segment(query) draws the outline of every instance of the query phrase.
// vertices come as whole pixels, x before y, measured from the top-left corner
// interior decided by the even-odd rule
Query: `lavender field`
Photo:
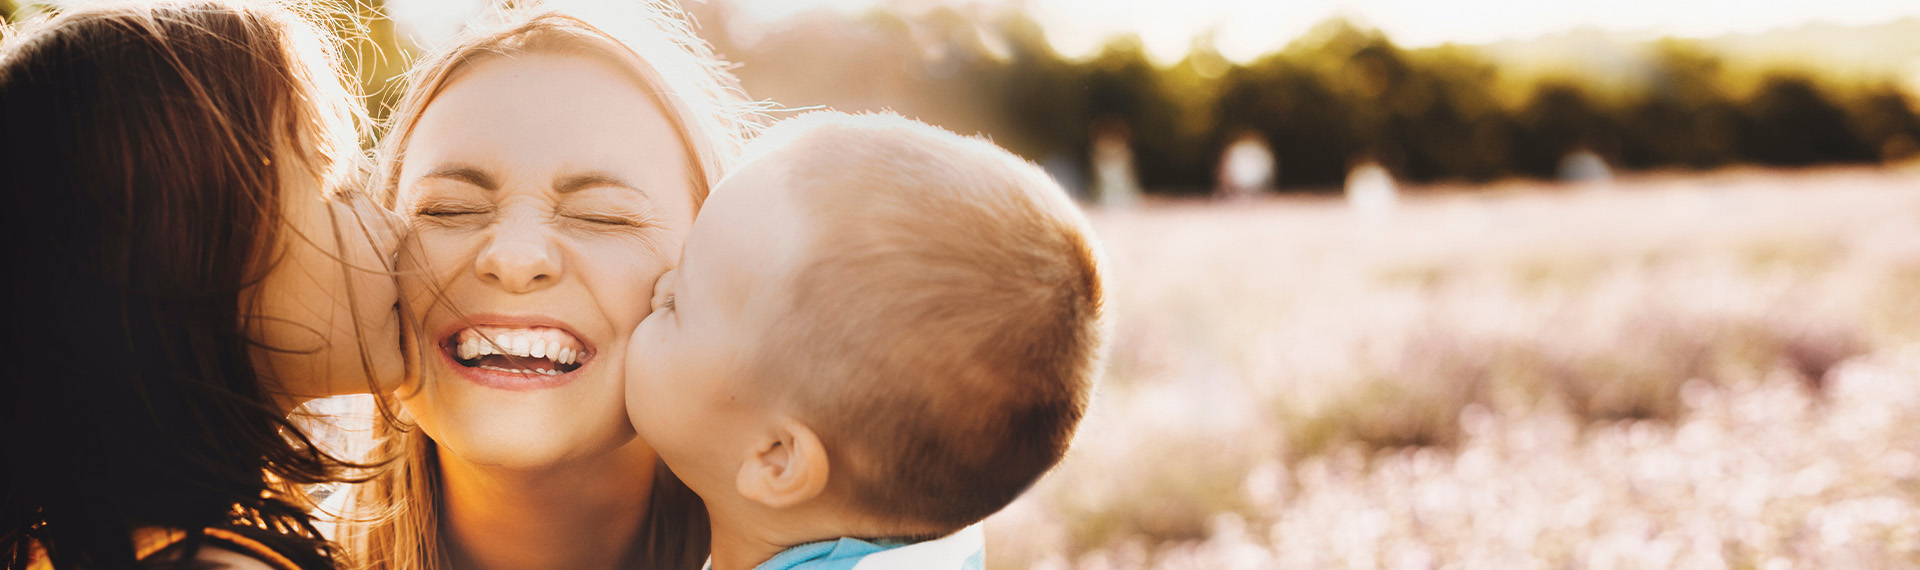
[[[1092,212],[1109,257],[1113,349],[1095,403],[1068,460],[1023,499],[988,522],[989,567],[1099,570],[1139,568],[1879,568],[1920,566],[1920,169],[1643,174],[1587,187],[1515,183],[1488,188],[1409,188],[1392,210],[1357,212],[1337,197],[1147,204],[1135,210]]]

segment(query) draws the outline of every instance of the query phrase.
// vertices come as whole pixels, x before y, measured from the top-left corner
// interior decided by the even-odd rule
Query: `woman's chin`
[[[602,434],[587,438],[575,438],[531,437],[518,433],[469,433],[451,440],[435,439],[447,457],[472,466],[499,469],[530,471],[556,469],[579,461],[602,456],[632,439],[631,433],[622,438],[608,437]],[[588,439],[602,441],[597,445],[589,445]]]
[[[597,456],[629,442],[634,436],[617,383],[599,377],[600,369],[583,368],[572,373],[565,384],[554,389],[504,390],[470,381],[461,372],[438,365],[429,367],[422,391],[401,401],[427,434],[455,458],[472,465],[518,469],[539,469],[561,465],[572,460]]]

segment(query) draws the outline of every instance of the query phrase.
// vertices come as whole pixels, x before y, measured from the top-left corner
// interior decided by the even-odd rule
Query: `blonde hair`
[[[407,76],[408,88],[389,120],[389,129],[379,145],[373,191],[390,207],[397,198],[400,172],[414,127],[434,98],[465,71],[489,59],[529,53],[586,54],[610,58],[625,65],[650,86],[688,151],[696,205],[703,202],[709,189],[735,164],[740,148],[759,120],[758,106],[748,101],[710,48],[694,34],[687,16],[674,5],[656,0],[589,6],[538,5],[496,13],[496,22],[467,30],[461,38],[424,56]],[[446,567],[439,525],[441,491],[435,443],[407,425],[377,424],[378,456],[404,456],[397,466],[354,490],[354,504],[337,537],[360,568],[389,570],[424,570]],[[706,556],[708,530],[704,505],[665,468],[657,468],[641,542],[654,568],[699,568]]]
[[[817,111],[773,126],[747,152],[752,157],[777,153],[783,180],[809,220],[813,239],[785,286],[786,303],[761,334],[751,367],[757,387],[773,398],[790,401],[827,447],[837,489],[868,514],[897,523],[901,530],[935,528],[943,534],[976,522],[1007,505],[1062,458],[1087,405],[1100,357],[1103,296],[1096,241],[1086,220],[1060,187],[1037,168],[993,144],[892,115],[849,115]]]
[[[703,201],[708,190],[735,164],[741,147],[759,123],[761,106],[748,101],[720,59],[694,33],[684,12],[663,1],[561,8],[554,4],[501,13],[498,24],[472,29],[449,47],[425,55],[408,74],[408,89],[393,111],[385,137],[381,141],[374,188],[390,208],[398,192],[398,177],[412,131],[432,100],[463,72],[488,59],[530,53],[571,53],[599,55],[617,60],[658,90],[653,92],[689,150],[697,204]],[[631,29],[608,26],[605,21],[622,21],[638,24]]]

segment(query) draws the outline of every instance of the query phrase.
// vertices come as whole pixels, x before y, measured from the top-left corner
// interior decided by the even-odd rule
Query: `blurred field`
[[[989,522],[989,568],[1063,568],[1906,567],[1920,565],[1920,336],[1920,169],[1635,175],[1601,186],[1509,185],[1470,194],[1447,188],[1418,188],[1383,216],[1361,216],[1336,198],[1279,198],[1247,203],[1183,202],[1092,213],[1109,253],[1113,354],[1092,411],[1068,460],[1024,498]]]

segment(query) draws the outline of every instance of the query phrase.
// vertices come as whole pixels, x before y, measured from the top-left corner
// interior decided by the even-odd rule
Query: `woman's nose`
[[[493,237],[479,254],[475,267],[480,279],[514,293],[537,291],[556,282],[561,275],[562,267],[559,257],[544,227],[534,220],[504,221],[497,229]]]

